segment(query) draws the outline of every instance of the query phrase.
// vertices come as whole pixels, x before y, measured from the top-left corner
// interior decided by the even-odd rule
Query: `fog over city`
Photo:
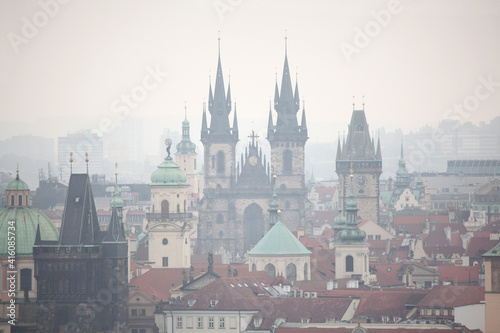
[[[270,100],[274,98],[276,75],[280,84],[285,53],[285,36],[293,85],[298,80],[302,108],[305,102],[309,138],[308,147],[320,142],[330,145],[333,162],[338,135],[346,132],[354,102],[356,108],[365,108],[370,128],[376,139],[380,131],[384,157],[398,159],[399,136],[417,132],[426,126],[437,128],[439,123],[450,119],[479,126],[487,124],[499,113],[500,91],[500,47],[498,41],[500,26],[500,7],[497,1],[313,1],[119,1],[72,1],[52,7],[35,1],[0,1],[0,64],[1,108],[0,141],[22,134],[55,138],[85,129],[106,135],[132,124],[138,129],[140,155],[153,166],[160,162],[160,137],[179,132],[186,113],[191,125],[191,137],[201,153],[202,146],[199,141],[203,103],[207,101],[210,81],[214,85],[220,37],[220,54],[226,87],[230,77],[232,100],[237,111],[241,142],[246,142],[252,129],[259,135],[264,149]],[[109,153],[105,143],[105,159],[120,161],[120,157]],[[313,167],[309,158],[306,167],[309,174]],[[11,168],[15,158],[1,168]],[[425,163],[412,164],[413,171]]]

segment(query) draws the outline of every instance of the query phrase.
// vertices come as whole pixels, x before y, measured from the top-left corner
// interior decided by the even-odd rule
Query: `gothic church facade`
[[[280,92],[276,81],[274,109],[277,114],[275,124],[273,118],[273,112],[269,110],[267,139],[271,147],[271,161],[267,160],[258,144],[257,137],[254,132],[249,136],[251,140],[240,160],[236,155],[236,146],[239,140],[239,135],[236,108],[231,122],[229,118],[232,108],[230,84],[225,91],[220,55],[219,51],[215,88],[209,87],[208,109],[210,116],[210,126],[208,126],[208,116],[204,105],[202,120],[201,140],[204,147],[204,193],[199,205],[199,215],[197,252],[206,253],[223,249],[230,251],[234,257],[241,257],[259,241],[270,224],[267,212],[273,193],[271,181],[272,175],[276,175],[276,190],[281,203],[282,221],[291,231],[302,227],[307,231],[311,231],[311,206],[306,197],[306,191],[304,169],[304,150],[307,139],[307,128],[303,109],[300,126],[297,119],[300,103],[297,83],[293,91],[288,62],[286,53]]]

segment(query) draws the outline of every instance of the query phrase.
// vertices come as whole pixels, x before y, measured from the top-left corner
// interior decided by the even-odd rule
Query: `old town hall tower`
[[[370,136],[363,103],[363,110],[353,110],[351,121],[349,125],[347,138],[341,146],[339,137],[336,160],[336,172],[339,178],[339,186],[342,192],[342,202],[345,208],[350,177],[354,177],[353,199],[357,202],[359,209],[358,216],[362,219],[370,220],[377,223],[379,222],[379,178],[382,172],[382,159],[380,145],[380,140],[378,140],[376,149],[373,139]]]

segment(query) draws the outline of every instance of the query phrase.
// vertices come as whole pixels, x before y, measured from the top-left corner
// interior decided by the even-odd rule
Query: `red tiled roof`
[[[336,189],[335,187],[314,187],[315,192],[318,193],[318,199],[321,200],[326,200],[331,201],[335,195]]]
[[[328,248],[328,246],[322,239],[316,238],[311,238],[307,236],[301,236],[299,240],[304,246],[310,250],[322,248]]]
[[[427,290],[405,290],[389,291],[385,290],[383,291],[373,291],[366,294],[362,297],[355,314],[355,318],[370,318],[374,322],[381,323],[382,321],[381,317],[384,316],[389,317],[391,321],[393,317],[397,317],[405,319],[405,317],[411,309],[406,309],[406,304],[411,304],[416,305],[419,301],[423,299],[428,292]]]
[[[496,222],[488,224],[481,229],[481,231],[485,231],[493,233],[500,233],[500,222]]]
[[[463,256],[465,252],[465,248],[464,250],[462,246],[424,246],[423,248],[426,254],[429,258],[434,258],[436,255],[441,254],[447,259],[451,259],[454,254],[458,254],[459,256]]]
[[[333,225],[335,217],[339,214],[337,210],[330,210],[332,211],[326,210],[322,210],[324,211],[318,211],[313,215],[312,219],[313,225],[322,225],[326,224]]]
[[[437,267],[440,273],[439,278],[440,282],[451,282],[455,284],[473,283],[478,284],[479,280],[479,265],[473,266],[453,266],[439,266]]]
[[[469,244],[465,253],[465,256],[468,256],[472,258],[476,258],[481,256],[484,253],[488,251],[493,248],[497,243],[498,245],[498,240],[490,240],[490,238],[477,237],[473,237],[472,239],[471,237]]]
[[[182,285],[183,279],[182,271],[185,270],[182,268],[153,268],[140,276],[131,280],[128,286],[135,286],[142,290],[144,290],[157,299],[167,300],[170,295],[170,290],[175,287]],[[232,270],[237,269],[239,276],[244,276],[252,274],[255,275],[256,272],[248,272],[248,265],[244,264],[239,265],[231,265]],[[214,272],[220,276],[223,277],[227,276],[227,265],[222,264],[220,265],[214,265]],[[201,265],[193,264],[195,278],[203,274],[202,269],[207,272],[207,265]],[[186,269],[187,274],[189,275],[189,269]],[[256,274],[264,273],[263,271]]]
[[[485,296],[484,287],[478,286],[436,286],[417,304],[420,307],[449,308],[472,304],[478,304],[485,300]]]

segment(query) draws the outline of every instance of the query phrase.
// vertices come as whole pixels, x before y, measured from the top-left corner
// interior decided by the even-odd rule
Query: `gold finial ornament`
[[[353,178],[354,177],[353,172],[353,164],[351,161],[350,166],[350,178]]]

